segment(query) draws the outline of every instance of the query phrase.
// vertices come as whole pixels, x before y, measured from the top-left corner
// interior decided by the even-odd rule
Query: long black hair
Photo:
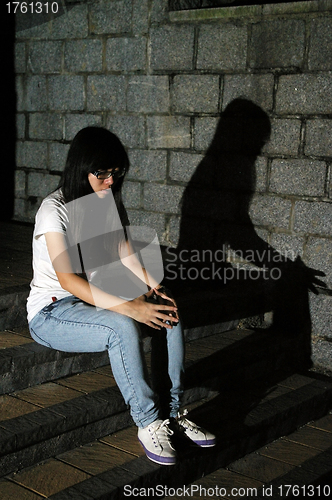
[[[106,170],[114,168],[118,168],[127,172],[129,168],[129,160],[126,152],[120,140],[115,134],[104,128],[95,126],[89,126],[79,131],[74,138],[69,149],[64,171],[59,185],[62,189],[64,200],[67,203],[86,195],[93,193],[92,188],[88,180],[88,174],[100,170]],[[123,180],[122,176],[112,188],[113,194],[121,191]]]
[[[120,140],[115,134],[104,128],[96,126],[89,126],[79,131],[74,138],[69,149],[65,166],[58,188],[61,188],[63,198],[68,207],[74,208],[68,211],[69,226],[67,236],[71,236],[71,242],[75,244],[80,242],[83,228],[90,224],[93,217],[87,210],[81,211],[80,204],[72,204],[71,202],[87,196],[94,193],[88,178],[88,174],[101,170],[118,169],[126,173],[129,168],[129,161],[128,156]],[[124,176],[118,179],[112,186],[112,192],[118,213],[123,227],[129,224],[127,214],[122,201],[121,189],[124,181]],[[113,232],[112,246],[114,250],[123,238],[121,230],[117,237]],[[114,214],[105,212],[105,227],[111,220]],[[109,238],[103,243],[110,251],[110,243]],[[97,204],[103,202],[96,199]]]

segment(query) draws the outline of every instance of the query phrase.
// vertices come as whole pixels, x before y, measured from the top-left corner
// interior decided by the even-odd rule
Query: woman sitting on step
[[[145,269],[132,248],[126,227],[128,220],[121,196],[121,186],[130,164],[125,149],[117,136],[102,127],[87,127],[79,132],[72,142],[59,188],[44,199],[37,213],[33,238],[33,278],[27,305],[29,328],[33,339],[40,344],[62,351],[73,352],[99,352],[107,350],[115,379],[138,429],[138,437],[148,457],[156,463],[170,465],[176,463],[176,452],[170,439],[175,429],[202,447],[215,446],[215,436],[185,418],[185,412],[180,412],[180,398],[183,391],[181,381],[184,363],[184,338],[175,303],[149,271]],[[170,383],[168,415],[163,415],[157,401],[156,391],[149,385],[142,345],[142,327],[149,326],[153,338],[164,337],[168,355],[167,370]],[[104,279],[106,269],[111,269],[114,279]],[[114,284],[108,289],[104,282]]]

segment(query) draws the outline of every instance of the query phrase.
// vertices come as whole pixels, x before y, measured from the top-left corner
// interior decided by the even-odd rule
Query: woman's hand
[[[168,305],[168,302],[169,303],[173,304],[176,308],[177,309],[177,305],[171,292],[171,291],[163,286],[159,286],[159,288],[155,288],[152,292],[159,296],[162,299],[158,301],[161,304]],[[174,312],[169,314],[172,318],[175,318],[179,319],[178,315],[177,310]]]
[[[165,305],[152,303],[148,301],[146,296],[143,295],[122,305],[121,309],[125,308],[128,309],[124,313],[128,316],[155,329],[167,328],[171,330],[172,326],[171,322],[178,322],[177,311],[177,307],[174,305]],[[146,295],[150,295],[156,290],[152,290]]]

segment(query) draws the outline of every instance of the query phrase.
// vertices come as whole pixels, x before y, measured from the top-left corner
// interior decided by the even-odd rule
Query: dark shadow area
[[[308,268],[297,255],[283,255],[258,235],[249,214],[250,204],[256,189],[256,160],[264,145],[269,139],[271,127],[268,115],[257,105],[247,99],[237,98],[231,102],[221,114],[212,142],[185,189],[182,201],[179,244],[165,265],[165,282],[181,296],[199,293],[209,294],[213,303],[209,310],[214,321],[217,314],[214,308],[225,310],[227,319],[240,319],[249,315],[251,307],[254,313],[273,310],[273,329],[291,335],[301,335],[307,350],[310,345],[311,324],[308,300],[308,289],[317,292],[316,285],[323,287],[324,283],[317,278],[324,273]],[[269,202],[268,196],[264,196],[264,202],[267,211]],[[264,204],[260,209],[260,217],[264,217]],[[233,304],[237,297],[241,299],[242,304]],[[277,207],[272,214],[277,213]]]
[[[14,16],[1,16],[1,29],[2,65],[1,94],[2,136],[2,167],[1,165],[2,181],[0,184],[0,221],[7,221],[12,218],[14,209],[14,190],[15,156],[16,128],[15,118],[16,108],[15,80],[14,59],[15,25]]]
[[[234,341],[227,345],[215,346],[211,336],[211,346],[215,347],[215,351],[186,370],[186,389],[199,384],[219,392],[219,397],[201,409],[208,416],[201,423],[217,433],[222,420],[222,438],[246,435],[248,414],[268,395],[276,383],[291,374],[305,372],[311,365],[311,322],[308,297],[309,289],[317,293],[316,286],[325,287],[319,278],[325,274],[307,267],[298,256],[283,256],[257,233],[249,214],[249,209],[256,186],[256,160],[264,145],[269,139],[271,127],[268,115],[258,106],[247,99],[237,98],[230,103],[221,114],[212,142],[185,189],[182,202],[179,245],[165,264],[165,283],[175,292],[186,327],[232,321],[272,312],[273,322],[247,332],[240,341]],[[241,264],[234,263],[234,259],[240,258]]]
[[[231,7],[242,6],[259,5],[273,3],[289,3],[291,0],[169,0],[169,10],[172,11],[184,10],[197,9],[212,8],[217,7]],[[297,2],[302,0],[292,0]]]
[[[6,12],[8,16],[13,17],[15,16],[17,32],[23,31],[29,29],[39,26],[53,20],[66,14],[78,4],[86,3],[86,0],[78,0],[74,3],[70,0],[54,0],[46,2],[26,2],[28,3],[21,2],[18,4],[10,2],[10,5],[6,4]]]

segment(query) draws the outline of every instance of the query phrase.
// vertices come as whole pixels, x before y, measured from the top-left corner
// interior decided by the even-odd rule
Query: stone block
[[[302,257],[304,250],[304,242],[305,242],[304,238],[288,234],[280,233],[272,233],[270,241],[271,246],[274,248],[287,258],[293,261],[297,258],[298,255]]]
[[[294,230],[308,234],[326,236],[332,236],[332,227],[331,223],[332,217],[332,203],[313,201],[314,202],[304,201],[297,201],[295,204]]]
[[[252,31],[249,56],[250,63],[250,67],[255,68],[273,68],[296,67],[302,67],[303,63],[305,46],[305,25],[304,21],[295,19],[279,19],[277,20],[260,22],[252,25]]]
[[[195,117],[194,128],[194,148],[197,150],[206,150],[210,144],[214,136],[217,126],[219,119],[215,117]]]
[[[58,41],[31,41],[29,47],[29,68],[32,73],[40,74],[47,73],[60,73],[61,69],[62,47],[62,42]]]
[[[28,17],[24,15],[23,22],[20,26],[16,22],[15,32],[16,30],[16,37],[22,39],[26,38],[27,39],[41,39],[45,40],[50,38],[51,34],[51,24],[52,23],[48,22],[47,16],[41,14],[38,16],[42,16],[44,21],[37,25],[36,26],[35,19],[36,19],[34,15]],[[42,19],[41,17],[38,19]]]
[[[162,185],[158,184],[146,183],[144,186],[144,209],[149,210],[155,210],[162,213],[177,214],[180,212],[180,202],[183,192],[184,188],[179,186]]]
[[[114,38],[107,39],[106,52],[106,59],[107,69],[111,71],[132,71],[145,70],[147,58],[147,41],[145,37],[126,38],[122,37],[118,37]]]
[[[332,112],[332,74],[328,73],[319,73],[315,74],[287,75],[280,76],[278,88],[276,96],[276,109],[277,113],[298,114],[328,114]]]
[[[317,119],[315,120],[308,120],[306,124],[305,155],[326,156],[332,157],[332,120],[326,119]]]
[[[25,200],[16,197],[14,200],[14,220],[27,220],[28,218],[26,212],[25,204]]]
[[[248,74],[244,75],[225,75],[224,80],[223,109],[234,99],[240,97],[247,98],[263,108],[264,111],[270,111],[273,107],[273,98],[274,78],[273,74]]]
[[[321,271],[325,273],[326,277],[321,279],[327,284],[328,288],[332,289],[332,240],[327,238],[317,238],[309,237],[307,243],[306,247],[305,262],[308,266]]]
[[[132,5],[131,0],[118,0],[120,1],[104,2],[99,2],[90,6],[90,32],[96,34],[111,34],[118,33],[116,34],[126,33],[131,31]]]
[[[18,141],[16,142],[15,155],[15,160],[16,166],[25,166],[25,156],[24,141]]]
[[[325,162],[302,159],[284,160],[277,159],[272,161],[269,189],[272,192],[283,194],[289,194],[303,196],[323,196],[325,189],[326,167]]]
[[[120,115],[118,114],[116,115],[109,115],[107,122],[107,127],[120,138],[121,142],[128,148],[145,147],[145,118],[142,116]]]
[[[58,185],[60,180],[60,176],[33,172],[30,172],[28,176],[28,196],[39,197],[45,198],[50,192],[56,189]]]
[[[66,161],[69,148],[69,144],[55,143],[50,143],[49,148],[49,164],[50,170],[63,171],[65,166]]]
[[[264,147],[262,151],[269,154],[286,155],[297,155],[299,150],[301,135],[301,121],[297,119],[271,119],[271,135],[269,140]]]
[[[47,109],[47,97],[46,76],[32,76],[27,78],[27,84],[26,106],[25,106],[27,111],[42,111]]]
[[[126,208],[130,209],[137,209],[141,207],[141,184],[138,182],[134,182],[128,181],[126,180],[123,185],[122,191],[123,199],[124,204]]]
[[[143,211],[144,210],[132,210],[128,209],[128,215],[129,219],[132,226],[143,226],[151,228],[155,230],[158,236],[160,244],[163,242],[163,237],[165,229],[165,215],[160,213]]]
[[[229,24],[202,25],[200,28],[198,42],[197,69],[227,70],[244,70],[246,66],[247,50],[247,26],[237,26]]]
[[[102,41],[98,39],[88,39],[84,40],[66,41],[65,46],[64,53],[65,69],[71,72],[87,72],[102,71],[102,52],[103,50]]]
[[[79,5],[75,5],[71,10],[67,9],[66,13],[60,16],[53,19],[49,35],[49,38],[54,39],[82,38],[86,38],[89,34],[88,19],[88,6],[83,4]]]
[[[25,115],[22,113],[17,113],[16,116],[16,137],[19,139],[24,139],[25,137],[25,128],[26,122]]]
[[[48,85],[49,105],[51,110],[64,110],[68,111],[73,110],[84,110],[84,77],[75,75],[60,75],[58,76],[51,76],[48,80]]]
[[[61,140],[62,138],[62,119],[61,115],[57,114],[45,113],[31,113],[29,119],[29,137],[33,139],[38,139]]]
[[[129,78],[127,96],[127,107],[128,111],[141,113],[164,112],[168,112],[170,104],[169,99],[169,82],[167,76],[133,76]]]
[[[188,153],[180,152],[170,152],[170,158],[169,177],[173,180],[184,182],[188,182],[191,178],[193,174],[197,167],[204,157],[203,155],[197,154]]]
[[[24,198],[26,194],[26,175],[24,171],[16,170],[15,173],[15,197],[22,198]]]
[[[148,146],[153,149],[156,148],[189,148],[191,140],[190,127],[190,121],[189,117],[179,116],[147,116]]]
[[[65,121],[65,140],[72,140],[78,131],[79,132],[83,128],[90,126],[101,126],[102,122],[102,117],[95,114],[91,114],[86,113],[82,114],[66,114],[64,119]]]
[[[217,113],[218,111],[220,87],[219,82],[219,76],[215,75],[178,75],[174,77],[172,92],[172,107],[175,112],[190,112],[213,113]]]
[[[151,23],[152,25],[166,23],[168,20],[168,10],[169,12],[168,0],[152,0],[151,13]]]
[[[288,229],[289,228],[291,209],[291,201],[279,197],[257,194],[253,196],[250,207],[249,214],[254,225],[265,226]]]
[[[17,73],[25,73],[26,71],[26,44],[23,42],[16,42],[15,47],[15,57],[14,55],[15,71]]]
[[[29,196],[27,200],[25,202],[24,215],[24,219],[22,220],[26,220],[30,222],[34,222],[36,214],[42,201],[42,197],[33,196]]]
[[[325,369],[327,368],[330,372],[332,365],[332,343],[328,340],[316,340],[312,345],[312,358],[314,366]],[[320,319],[316,316],[311,319],[313,319],[313,329],[314,327],[316,332],[320,327],[324,328],[324,324],[325,316]],[[326,324],[326,330],[330,326],[329,332],[331,332],[331,324]],[[329,304],[330,309],[332,304]],[[317,318],[317,322],[315,321]]]
[[[104,110],[113,111],[125,111],[126,104],[125,99],[125,95],[126,81],[124,76],[108,75],[95,75],[93,76],[89,76],[87,82],[87,107],[88,111],[100,111]]]
[[[332,299],[330,296],[309,294],[310,304],[310,309],[312,321],[312,328],[314,335],[318,335],[322,337],[332,338]],[[312,344],[313,352],[314,362],[320,360],[322,365],[329,366],[332,370],[332,345],[330,345],[330,349],[326,352],[324,357],[323,349],[320,348],[319,343],[321,341],[314,341],[313,346]],[[326,364],[326,354],[330,358],[330,362]],[[327,344],[324,342],[326,349]],[[325,357],[325,362],[322,362]]]
[[[180,226],[181,218],[176,216],[171,216],[169,222],[168,235],[167,239],[168,245],[173,246],[171,247],[176,247],[178,243],[180,234]]]
[[[151,51],[151,67],[155,70],[161,69],[166,70],[175,70],[179,69],[183,70],[188,69],[193,69],[194,39],[194,28],[191,26],[164,26],[151,29],[150,35]]]
[[[23,142],[23,166],[33,169],[46,169],[48,165],[48,158],[47,143],[42,142],[28,141]]]
[[[310,39],[308,59],[308,64],[309,70],[332,70],[332,21],[331,17],[326,17],[324,18],[315,18],[311,20]]]
[[[22,76],[17,76],[15,79],[16,102],[16,110],[19,111],[25,111],[26,104],[25,103],[25,95],[24,84],[24,80]]]
[[[138,181],[157,181],[166,180],[167,156],[166,151],[135,150],[129,151],[130,169],[128,175],[128,179],[134,179]]]
[[[132,29],[134,33],[148,33],[149,29],[149,10],[150,4],[149,0],[133,0],[132,23]]]
[[[256,160],[255,165],[256,183],[255,181],[255,191],[260,192],[266,192],[267,190],[267,173],[268,171],[267,158],[262,156],[258,156]]]

